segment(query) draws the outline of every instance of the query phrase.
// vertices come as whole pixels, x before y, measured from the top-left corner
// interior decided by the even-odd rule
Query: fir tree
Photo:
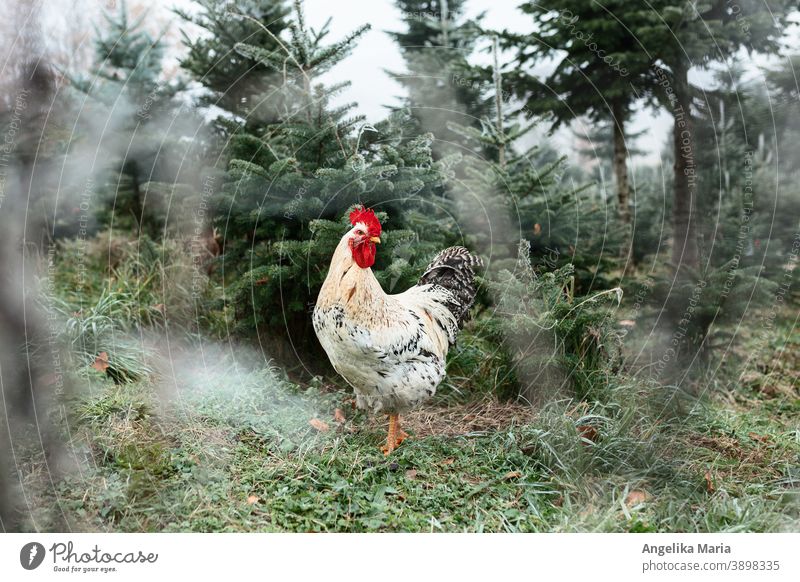
[[[480,70],[469,65],[469,58],[475,49],[480,33],[478,25],[482,15],[475,20],[466,20],[464,16],[466,0],[397,0],[396,5],[406,26],[406,31],[390,33],[399,45],[407,67],[405,72],[391,74],[408,92],[404,102],[416,122],[416,133],[432,133],[438,141],[433,151],[439,156],[459,150],[464,144],[460,136],[450,130],[449,123],[479,127],[479,120],[489,112],[489,103],[485,95],[490,84]],[[449,144],[459,144],[455,148]]]
[[[226,184],[214,200],[215,220],[225,240],[223,275],[233,282],[231,296],[241,332],[264,331],[270,338],[289,339],[292,345],[313,348],[315,341],[308,314],[325,275],[334,249],[346,227],[348,210],[358,203],[374,207],[385,226],[376,269],[385,290],[397,292],[417,278],[428,260],[456,231],[445,219],[437,223],[439,198],[451,160],[432,161],[431,135],[408,138],[409,120],[399,111],[382,123],[370,126],[359,116],[350,115],[353,105],[332,106],[331,101],[347,84],[323,87],[315,79],[344,59],[367,27],[362,27],[340,41],[326,45],[327,26],[317,31],[307,26],[299,1],[279,50],[272,51],[240,42],[235,49],[267,71],[281,72],[276,122],[250,126],[232,137]],[[272,346],[275,351],[286,346],[282,342]]]
[[[754,0],[734,4],[720,0],[701,4],[684,0],[663,0],[650,2],[646,9],[633,2],[614,0],[603,4],[575,2],[526,3],[522,9],[543,16],[542,43],[568,52],[568,57],[560,63],[547,83],[571,94],[571,106],[579,111],[595,110],[599,100],[605,101],[619,129],[633,101],[629,84],[633,83],[637,93],[650,100],[655,100],[673,116],[674,175],[673,180],[673,235],[672,256],[674,265],[698,266],[697,227],[696,148],[693,143],[696,88],[690,86],[688,74],[691,67],[706,68],[715,62],[728,58],[741,48],[751,51],[767,51],[775,48],[785,28],[790,2],[784,1],[768,6]],[[537,49],[539,37],[507,35],[511,44],[518,45],[520,65],[538,52],[551,52],[549,48]],[[557,96],[551,104],[557,113],[561,105]],[[580,92],[574,90],[581,85],[584,89]]]
[[[697,225],[700,217],[697,206],[698,191],[696,181],[698,166],[695,161],[699,149],[694,141],[697,91],[689,82],[689,70],[694,67],[705,68],[716,62],[730,58],[740,49],[745,48],[750,52],[775,50],[786,27],[791,1],[772,2],[769,6],[755,0],[732,3],[721,0],[701,4],[686,1],[660,0],[651,3],[648,10],[641,10],[629,3],[621,3],[614,13],[641,45],[642,50],[649,55],[655,76],[651,79],[651,92],[673,116],[673,151],[674,159],[673,198],[673,235],[672,260],[674,264],[695,267],[699,264]]]
[[[163,75],[164,46],[161,39],[152,37],[143,27],[147,12],[131,22],[125,2],[120,2],[117,13],[104,13],[106,25],[95,41],[95,65],[90,76],[73,79],[73,86],[84,95],[79,100],[79,124],[85,137],[98,140],[93,146],[96,153],[103,152],[104,156],[97,156],[100,179],[89,189],[98,196],[96,218],[100,225],[158,237],[164,233],[169,201],[161,195],[173,189],[157,187],[159,182],[174,184],[177,178],[177,168],[186,151],[179,141],[181,124],[175,120],[184,113],[176,96],[184,87],[182,80],[166,80]],[[106,127],[97,137],[96,119],[103,119]]]
[[[519,245],[517,258],[484,283],[489,293],[498,299],[492,315],[478,323],[481,329],[509,352],[520,395],[530,402],[541,404],[570,392],[579,398],[598,398],[605,382],[597,382],[597,374],[610,374],[619,366],[621,341],[615,326],[613,307],[618,306],[623,294],[618,287],[582,297],[576,296],[573,264],[566,263],[559,268],[540,273],[531,259],[529,244],[523,240]]]
[[[768,120],[768,99],[759,85],[742,82],[742,70],[734,63],[728,70],[718,74],[716,87],[706,92],[705,102],[695,104],[693,119],[693,142],[697,149],[693,160],[701,170],[696,173],[696,188],[707,195],[696,199],[697,212],[714,220],[698,223],[699,249],[702,260],[700,269],[686,268],[678,280],[672,272],[659,273],[654,277],[653,302],[658,317],[670,327],[671,346],[682,362],[705,361],[714,348],[728,349],[736,334],[729,330],[738,328],[748,311],[756,308],[775,295],[775,282],[783,278],[789,241],[784,236],[794,230],[798,208],[797,192],[785,191],[778,195],[777,180],[780,171],[775,161],[776,134]],[[669,371],[682,374],[689,368],[676,361]]]
[[[287,18],[290,12],[287,2],[279,0],[247,0],[241,1],[195,0],[196,11],[175,10],[185,21],[203,29],[206,34],[189,36],[184,30],[184,42],[188,50],[180,64],[206,91],[200,100],[201,105],[212,106],[228,113],[234,120],[247,124],[261,124],[275,120],[275,110],[263,98],[281,84],[280,73],[266,70],[258,60],[244,55],[234,48],[239,43],[245,43],[249,46],[268,52],[280,50],[280,37],[287,26]]]
[[[495,39],[493,64],[490,69],[493,82],[491,117],[480,118],[480,129],[451,123],[450,128],[475,145],[471,148],[488,152],[488,156],[466,156],[461,166],[464,178],[458,181],[451,196],[457,203],[459,220],[474,236],[478,249],[494,259],[494,269],[501,269],[516,258],[518,240],[523,239],[530,243],[531,261],[535,268],[542,271],[555,269],[570,262],[577,268],[578,292],[582,293],[598,286],[604,287],[609,283],[599,276],[611,257],[602,250],[615,237],[606,226],[608,219],[604,205],[586,195],[587,187],[572,182],[563,156],[554,155],[545,147],[536,146],[522,151],[516,150],[521,138],[535,126],[531,123],[522,124],[513,107],[507,108],[504,101],[504,79]]]
[[[534,18],[539,25],[535,33],[527,34],[504,33],[504,45],[516,50],[515,71],[507,80],[514,94],[523,101],[527,115],[544,115],[552,120],[552,130],[570,122],[578,116],[586,115],[593,124],[608,123],[612,131],[613,152],[610,157],[616,182],[619,217],[624,224],[630,225],[630,188],[628,174],[629,143],[632,138],[625,132],[633,106],[642,94],[647,94],[643,88],[650,74],[648,57],[630,35],[620,33],[621,26],[608,16],[609,5],[577,0],[523,2],[519,9]],[[540,59],[556,58],[555,70],[543,80],[525,70]]]

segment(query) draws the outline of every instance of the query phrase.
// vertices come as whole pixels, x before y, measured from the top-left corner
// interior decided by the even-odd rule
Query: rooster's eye
[[[357,230],[356,232],[355,230],[355,234],[360,235],[358,236],[363,236],[364,234],[365,233],[361,230]]]

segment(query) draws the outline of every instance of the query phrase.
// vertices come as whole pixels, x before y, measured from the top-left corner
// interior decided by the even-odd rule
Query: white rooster
[[[354,388],[358,408],[389,414],[389,427],[386,445],[381,448],[387,456],[408,436],[400,427],[399,415],[431,397],[444,377],[446,355],[468,313],[476,293],[473,268],[483,265],[481,259],[461,247],[451,247],[439,253],[425,271],[417,285],[402,293],[394,295],[385,294],[372,271],[376,253],[376,243],[380,243],[381,225],[372,210],[361,207],[350,213],[353,228],[343,236],[334,253],[328,273],[320,292],[313,314],[314,329],[335,370]]]

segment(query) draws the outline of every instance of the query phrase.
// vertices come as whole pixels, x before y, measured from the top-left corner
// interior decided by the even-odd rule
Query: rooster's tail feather
[[[441,286],[451,292],[458,303],[449,303],[448,307],[455,317],[460,328],[469,318],[469,311],[474,301],[477,292],[474,279],[475,275],[474,269],[483,266],[483,261],[479,256],[471,254],[466,248],[459,246],[454,246],[440,252],[429,265],[419,281],[419,285],[429,284]]]

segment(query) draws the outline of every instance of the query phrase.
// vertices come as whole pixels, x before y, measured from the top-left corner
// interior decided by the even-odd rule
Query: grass
[[[65,297],[66,339],[79,345],[71,396],[58,420],[65,442],[53,498],[44,460],[32,456],[21,471],[34,508],[27,529],[69,529],[75,531],[305,531],[502,532],[573,531],[646,532],[797,531],[800,527],[800,386],[797,353],[800,340],[790,313],[777,320],[767,339],[756,329],[731,356],[746,366],[728,364],[704,380],[711,390],[698,390],[699,397],[626,372],[594,371],[583,379],[593,389],[581,397],[564,392],[535,407],[496,400],[499,372],[507,373],[512,363],[494,350],[492,360],[481,356],[492,348],[474,327],[463,336],[447,382],[432,403],[406,416],[403,424],[413,436],[387,459],[378,448],[385,436],[385,421],[353,410],[350,390],[327,377],[297,385],[242,344],[217,343],[182,329],[168,337],[135,335],[138,322],[163,295],[177,293],[168,277],[140,286],[150,295],[133,302],[118,281],[132,275],[115,273],[85,297],[78,313]],[[93,354],[102,347],[125,374],[91,368]],[[155,280],[158,271],[138,269],[147,282]],[[155,315],[158,330],[173,325]]]
[[[614,387],[616,403],[556,402],[541,410],[491,400],[424,409],[409,416],[406,424],[414,436],[387,459],[377,449],[385,434],[382,419],[371,419],[351,409],[348,392],[319,382],[301,389],[270,368],[241,369],[237,362],[223,358],[201,374],[197,373],[174,393],[163,380],[117,385],[96,373],[86,378],[92,388],[72,405],[70,458],[73,468],[59,485],[59,499],[70,529],[81,531],[458,531],[483,532],[582,531],[775,531],[797,530],[800,438],[788,417],[778,420],[763,406],[726,409],[716,402],[693,401],[688,411],[672,398],[655,399],[637,383]],[[330,429],[322,432],[309,425],[311,419],[323,420]],[[48,517],[44,511],[35,527],[46,528]],[[347,417],[340,423],[333,420],[336,408]],[[672,408],[655,417],[666,403]]]

